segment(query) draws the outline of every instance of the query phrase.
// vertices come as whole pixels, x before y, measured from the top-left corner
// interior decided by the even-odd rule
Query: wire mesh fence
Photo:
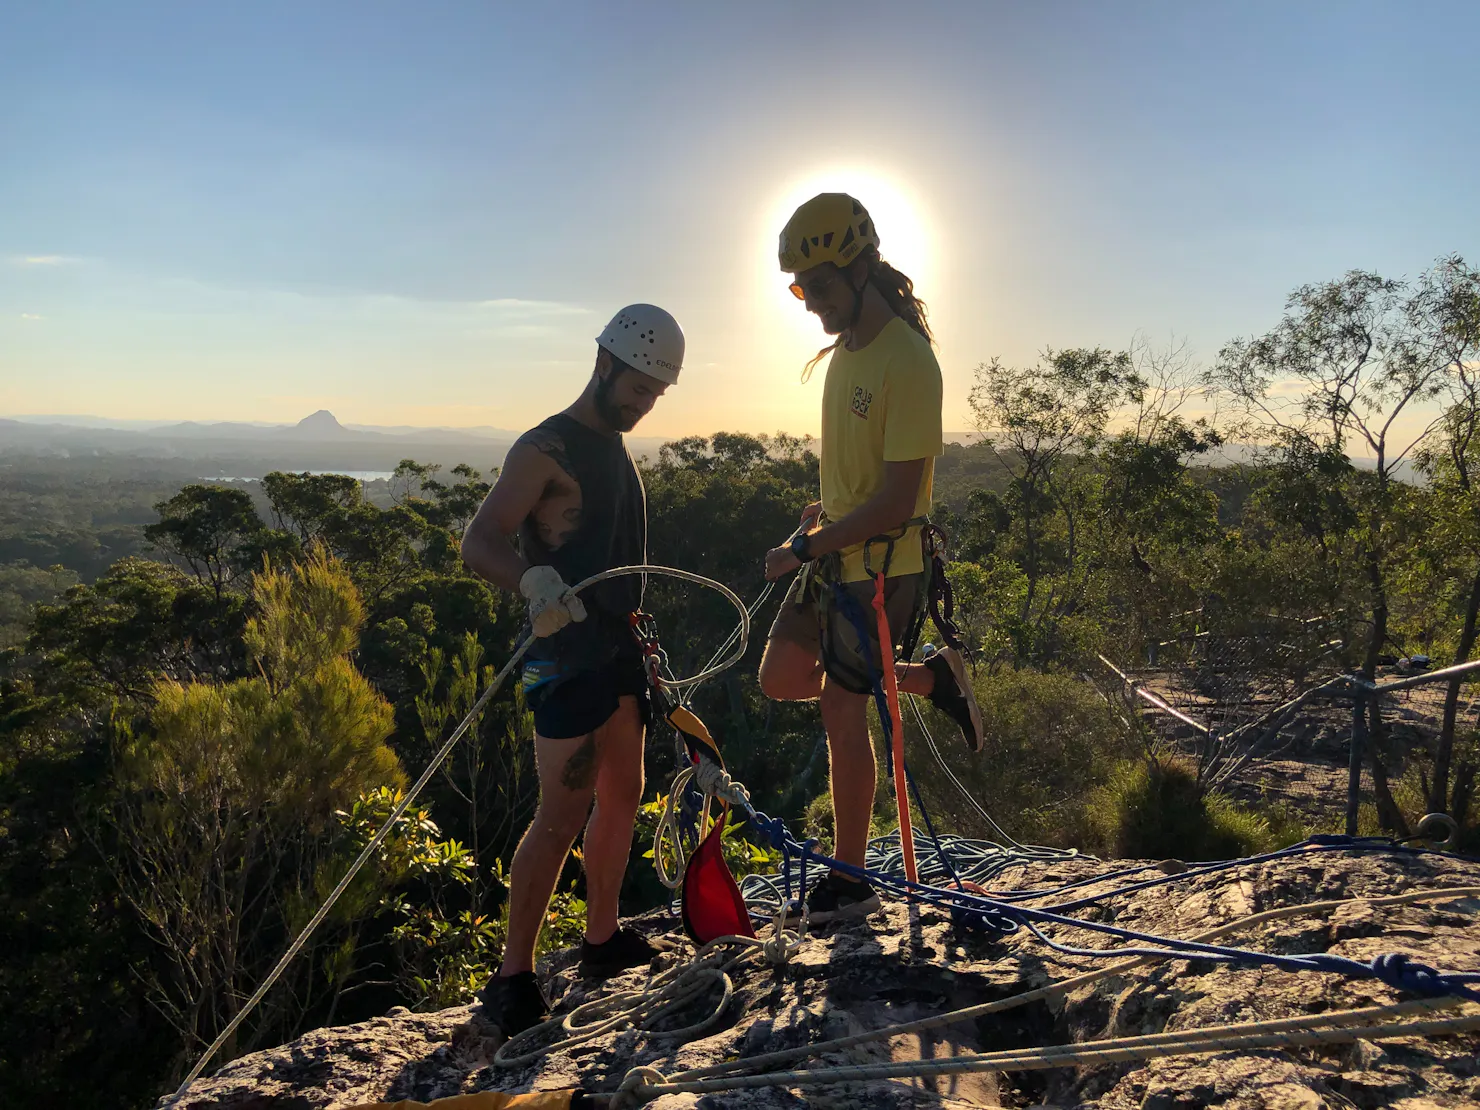
[[[1370,681],[1343,667],[1354,632],[1339,615],[1292,618],[1266,614],[1217,613],[1202,609],[1183,614],[1175,634],[1145,646],[1143,659],[1130,666],[1101,656],[1111,690],[1138,714],[1158,743],[1195,762],[1199,781],[1236,798],[1277,805],[1312,830],[1357,832],[1362,805],[1371,805],[1412,767],[1426,767],[1436,755],[1450,683],[1458,679],[1457,731],[1480,731],[1480,699],[1470,681],[1480,676],[1480,661],[1434,672],[1424,656],[1389,658]],[[1375,783],[1372,749],[1380,755]]]

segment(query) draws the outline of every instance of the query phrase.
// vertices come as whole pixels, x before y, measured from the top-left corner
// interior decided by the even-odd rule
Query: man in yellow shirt
[[[835,859],[854,866],[864,865],[876,779],[874,753],[867,730],[866,703],[881,665],[894,664],[899,691],[928,697],[958,723],[969,746],[977,752],[982,744],[981,717],[958,651],[946,647],[921,664],[893,663],[901,639],[925,600],[922,526],[931,502],[934,457],[942,453],[942,382],[923,303],[914,296],[912,281],[880,258],[878,234],[865,208],[851,196],[819,194],[798,209],[780,236],[780,269],[796,276],[790,288],[835,339],[808,367],[830,354],[823,397],[820,479],[822,499],[802,512],[802,535],[766,555],[766,574],[770,581],[805,566],[789,591],[771,631],[759,674],[763,693],[778,700],[819,700],[828,740],[835,828]],[[872,886],[832,872],[806,893],[809,918],[815,922],[870,913],[880,905]],[[885,610],[893,644],[880,647],[872,604],[875,572],[885,575]],[[868,640],[829,596],[837,581],[867,615]]]

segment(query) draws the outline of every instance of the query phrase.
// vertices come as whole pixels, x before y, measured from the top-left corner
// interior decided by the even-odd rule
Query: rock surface
[[[1104,961],[1057,956],[1024,931],[1008,937],[958,931],[940,910],[889,902],[868,920],[816,932],[780,971],[755,958],[731,972],[735,996],[715,1028],[686,1043],[631,1029],[613,1031],[511,1070],[491,1063],[501,1039],[475,1006],[418,1015],[402,1009],[361,1025],[313,1031],[290,1044],[235,1060],[194,1086],[177,1110],[323,1110],[385,1099],[431,1099],[481,1090],[614,1089],[632,1066],[651,1065],[665,1074],[809,1043],[1017,994],[1104,965]],[[1193,1110],[1304,1110],[1391,1107],[1407,1110],[1480,1106],[1480,1030],[1447,1037],[1298,1049],[1208,1053],[1090,1067],[710,1094],[670,1094],[649,1104],[662,1110],[728,1107],[1076,1107],[1080,1110]],[[1404,996],[1377,981],[1179,960],[1145,966],[1056,997],[929,1033],[866,1044],[787,1066],[909,1060],[1295,1016],[1397,1001]],[[1271,908],[1328,900],[1385,896],[1441,887],[1480,886],[1480,865],[1433,856],[1331,852],[1298,855],[1121,895],[1078,914],[1130,928],[1184,937]],[[1379,908],[1363,903],[1259,925],[1222,942],[1277,952],[1326,951],[1362,960],[1396,950],[1445,971],[1480,971],[1480,897]],[[548,968],[557,1013],[612,992],[641,988],[648,970],[598,984],[581,982],[564,953]],[[1009,872],[1002,887],[1043,887],[1104,872],[1103,862],[1070,861]],[[715,1005],[712,993],[669,1021],[668,1028],[695,1023]],[[1096,948],[1113,942],[1078,930],[1058,930],[1057,939]],[[650,929],[667,928],[671,920],[655,915],[644,920]]]

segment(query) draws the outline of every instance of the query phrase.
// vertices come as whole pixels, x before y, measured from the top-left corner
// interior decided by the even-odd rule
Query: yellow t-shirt
[[[934,457],[943,453],[941,371],[929,342],[897,316],[863,349],[851,352],[839,346],[829,360],[824,389],[820,451],[820,481],[823,510],[828,519],[836,522],[868,501],[882,486],[885,463],[927,459],[912,517],[925,516],[931,504]],[[918,573],[924,569],[918,525],[896,542],[888,576]],[[842,551],[844,581],[867,579],[862,544]],[[875,543],[869,550],[873,571],[881,569],[887,546]]]

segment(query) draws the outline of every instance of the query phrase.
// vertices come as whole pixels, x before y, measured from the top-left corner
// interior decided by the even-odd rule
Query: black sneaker
[[[633,929],[624,926],[619,928],[609,939],[599,944],[594,944],[587,939],[583,939],[580,951],[579,973],[584,977],[597,978],[609,977],[629,969],[649,964],[660,953],[673,950],[673,942],[660,938],[649,938]]]
[[[831,871],[812,885],[806,896],[808,925],[825,923],[832,921],[867,916],[881,908],[881,901],[876,891],[867,881],[850,879]],[[794,904],[788,914],[789,922],[800,919],[799,911]]]
[[[981,715],[970,681],[967,677],[960,652],[953,648],[945,647],[928,656],[924,662],[934,675],[934,687],[928,696],[931,703],[947,715],[960,727],[963,738],[972,752],[981,752],[983,745],[983,729]]]
[[[531,971],[505,977],[494,976],[478,995],[485,1017],[502,1031],[506,1038],[510,1038],[549,1019],[550,1009],[535,973]]]

